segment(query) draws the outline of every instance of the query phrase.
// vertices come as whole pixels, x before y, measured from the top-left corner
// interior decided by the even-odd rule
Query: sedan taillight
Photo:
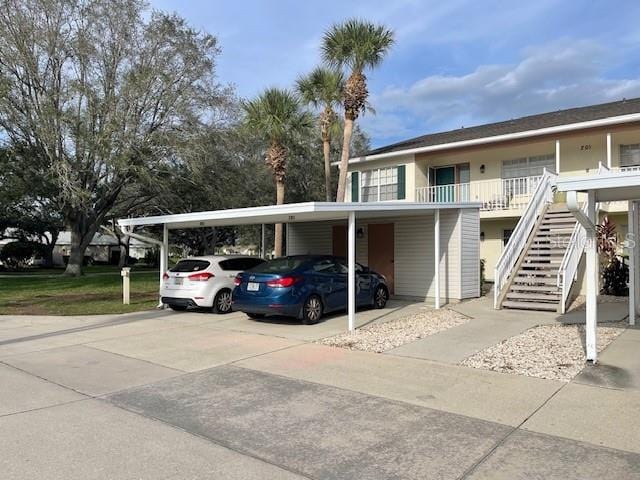
[[[163,277],[162,276],[163,280],[165,280],[169,279],[169,275],[168,272],[164,272]]]
[[[301,280],[301,277],[293,276],[289,276],[287,277],[283,277],[278,279],[267,281],[266,285],[269,287],[278,288],[285,288],[290,287]]]
[[[240,286],[242,282],[242,280],[240,276],[236,276],[234,280],[234,285],[236,286]]]
[[[188,278],[191,281],[207,281],[215,275],[209,272],[200,272],[198,273],[189,275]]]

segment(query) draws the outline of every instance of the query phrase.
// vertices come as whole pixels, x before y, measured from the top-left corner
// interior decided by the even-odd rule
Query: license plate
[[[177,285],[182,285],[183,283],[183,278],[174,278],[174,284]]]
[[[247,291],[258,291],[259,289],[259,283],[253,282],[248,282],[247,287]]]

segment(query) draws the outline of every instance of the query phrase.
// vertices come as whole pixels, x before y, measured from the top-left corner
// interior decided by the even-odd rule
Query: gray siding
[[[442,301],[476,297],[479,293],[479,214],[477,210],[464,210],[444,210],[440,211],[441,248],[439,265],[440,273],[440,289]],[[395,295],[427,299],[435,296],[434,275],[434,215],[425,216],[404,218],[394,221]],[[288,254],[332,254],[332,223],[315,222],[311,223],[290,224],[288,236]],[[368,265],[368,242],[369,230],[367,222],[359,222],[357,228],[363,228],[364,236],[356,240],[356,259],[360,264]],[[385,219],[382,223],[393,221]]]
[[[409,218],[396,221],[395,226],[395,291],[396,295],[424,298],[434,297],[435,293],[434,276],[434,216]],[[460,272],[459,217],[458,210],[443,210],[440,214],[440,226],[441,232],[440,247],[440,291],[442,299],[460,299]]]
[[[461,299],[478,297],[480,294],[480,243],[479,210],[466,209],[461,211],[461,282]]]
[[[332,254],[332,228],[330,224],[322,222],[312,222],[310,223],[296,223],[288,224],[288,233],[287,237],[288,241],[287,250],[287,255],[322,254]]]

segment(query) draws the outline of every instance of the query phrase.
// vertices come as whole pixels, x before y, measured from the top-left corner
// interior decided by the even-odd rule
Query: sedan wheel
[[[309,325],[318,323],[318,322],[322,316],[323,310],[322,302],[320,297],[314,295],[308,298],[303,307],[302,320],[304,324]]]
[[[230,290],[221,290],[216,296],[214,300],[214,309],[216,313],[222,314],[229,313],[232,308],[232,294]]]
[[[374,308],[381,309],[385,307],[388,300],[388,293],[386,289],[382,286],[378,286],[375,292],[374,299]]]

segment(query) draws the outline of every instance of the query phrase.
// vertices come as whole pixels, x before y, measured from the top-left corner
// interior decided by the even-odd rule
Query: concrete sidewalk
[[[105,319],[62,319],[58,331],[54,319],[0,317],[0,330],[4,335],[0,350],[0,469],[3,479],[45,478],[50,479],[325,479],[523,478],[592,479],[640,477],[640,395],[634,380],[620,390],[587,383],[563,383],[465,368],[427,360],[346,350],[306,343],[343,327],[344,316],[330,317],[326,324],[308,327],[288,322],[253,322],[238,314],[223,316],[188,313],[151,312],[145,316],[125,315]],[[384,321],[418,307],[398,304],[388,310],[359,313],[360,321]],[[630,335],[620,349],[630,349],[638,337]],[[625,362],[612,353],[609,362]]]

